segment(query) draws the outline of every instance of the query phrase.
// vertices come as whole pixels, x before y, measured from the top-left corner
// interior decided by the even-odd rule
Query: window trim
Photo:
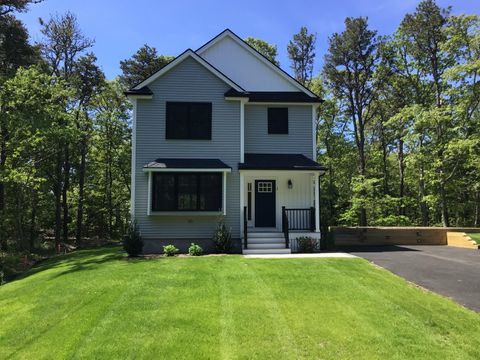
[[[200,140],[207,141],[212,140],[212,131],[213,111],[213,107],[212,102],[204,102],[182,101],[166,101],[165,106],[165,140]],[[193,137],[191,131],[191,122],[192,120],[190,116],[188,117],[187,122],[187,137],[174,137],[170,134],[168,125],[169,121],[169,104],[182,104],[190,107],[193,104],[198,105],[198,104],[209,105],[209,113],[210,117],[209,122],[209,132],[208,137]],[[190,114],[190,108],[189,109],[189,116]]]
[[[288,135],[289,133],[289,108],[287,107],[268,107],[267,110],[267,133],[270,135]],[[270,111],[274,109],[282,109],[286,111],[286,132],[282,132],[274,131],[270,128],[274,126],[271,126]]]
[[[148,171],[147,215],[212,215],[217,216],[222,214],[226,215],[226,174],[232,170],[230,169],[206,169],[194,171],[187,169],[175,169],[175,171]],[[153,209],[154,186],[153,175],[151,175],[157,173],[166,173],[178,175],[195,174],[197,175],[197,198],[198,200],[199,189],[198,185],[201,173],[210,175],[217,172],[220,177],[220,208],[217,210],[190,210],[192,209],[184,210],[178,209],[178,203],[177,205],[177,209],[171,210],[163,210]],[[175,184],[177,184],[177,176],[175,179]],[[176,198],[178,202],[178,191]],[[174,186],[177,190],[177,185]]]

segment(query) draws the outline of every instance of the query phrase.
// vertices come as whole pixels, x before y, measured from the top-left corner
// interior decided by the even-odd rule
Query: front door
[[[255,180],[255,227],[276,227],[276,213],[275,209],[276,201],[276,185],[275,180]]]

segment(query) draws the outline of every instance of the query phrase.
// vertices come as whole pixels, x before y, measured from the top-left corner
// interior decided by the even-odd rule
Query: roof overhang
[[[325,172],[327,168],[301,154],[250,154],[246,153],[244,162],[239,164],[239,171],[252,170],[281,171],[290,171]]]
[[[153,93],[148,86],[145,86],[139,89],[131,89],[124,92],[125,95],[130,99],[150,99],[153,97]]]
[[[303,92],[273,91],[260,91],[240,92],[232,88],[225,93],[225,100],[241,100],[253,104],[273,104],[277,103],[286,104],[301,104],[318,105],[324,101],[318,97],[312,97]]]
[[[231,172],[231,167],[224,163],[218,159],[203,159],[181,158],[161,158],[144,165],[143,170],[145,172]]]

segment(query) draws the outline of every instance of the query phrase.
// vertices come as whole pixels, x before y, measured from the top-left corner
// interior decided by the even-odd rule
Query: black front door
[[[275,180],[255,180],[255,227],[275,227],[276,225],[275,197],[276,191],[276,185]]]

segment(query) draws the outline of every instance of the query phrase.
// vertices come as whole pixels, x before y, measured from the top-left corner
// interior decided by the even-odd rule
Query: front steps
[[[247,255],[260,254],[291,254],[291,250],[286,248],[285,247],[285,241],[283,233],[279,232],[252,232],[248,233],[248,237],[247,241],[248,245],[247,249],[243,249],[243,254]]]

